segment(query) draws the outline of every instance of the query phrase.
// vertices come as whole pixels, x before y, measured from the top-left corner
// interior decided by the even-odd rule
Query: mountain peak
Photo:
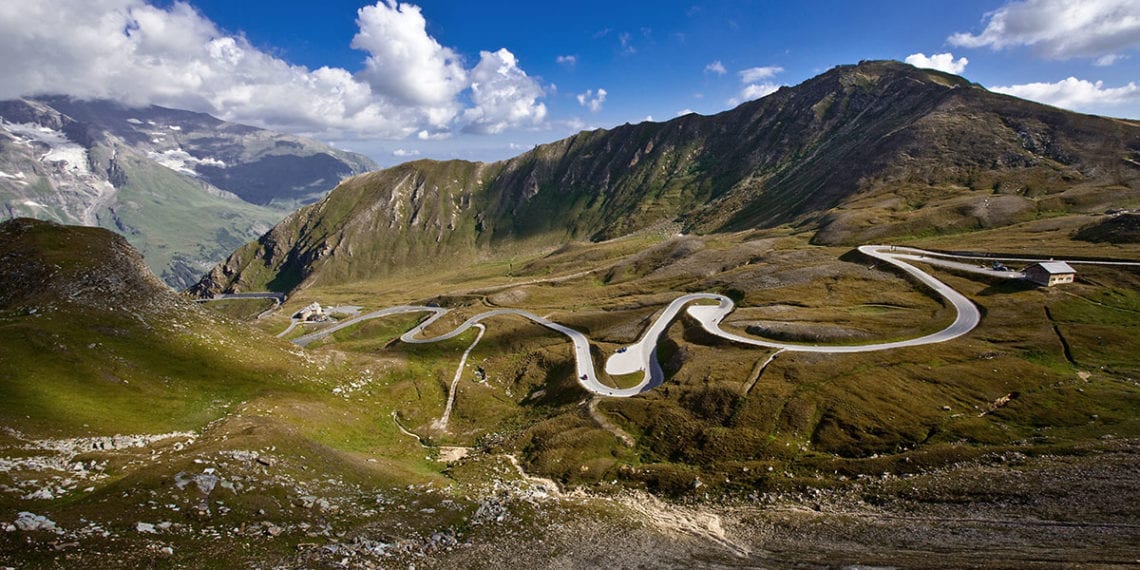
[[[346,182],[319,204],[298,212],[260,240],[241,249],[197,286],[198,293],[218,292],[229,288],[286,290],[309,283],[350,281],[431,264],[483,258],[511,247],[553,247],[575,240],[605,240],[664,223],[678,223],[688,232],[704,233],[767,228],[789,223],[814,234],[814,243],[850,245],[901,236],[997,227],[1031,219],[1048,208],[1104,209],[1140,187],[1136,157],[1140,154],[1140,127],[1126,122],[1077,114],[990,92],[957,76],[893,61],[866,61],[834,68],[802,83],[713,116],[686,115],[664,123],[644,123],[586,132],[536,148],[508,161],[484,165],[462,162],[416,161]],[[1080,187],[1081,197],[1066,196]]]

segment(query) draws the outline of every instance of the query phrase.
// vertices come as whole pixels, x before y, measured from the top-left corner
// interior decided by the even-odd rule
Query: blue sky
[[[898,59],[955,72],[989,88],[1084,112],[1140,119],[1140,0],[962,0],[955,2],[834,2],[696,1],[535,3],[422,0],[408,4],[391,1],[192,0],[188,3],[138,0],[15,0],[0,8],[1,73],[10,79],[0,92],[5,97],[51,92],[190,108],[233,120],[313,136],[369,155],[384,166],[419,157],[495,160],[584,129],[648,120],[667,121],[682,112],[716,113],[785,85],[793,85],[837,65],[868,59]]]

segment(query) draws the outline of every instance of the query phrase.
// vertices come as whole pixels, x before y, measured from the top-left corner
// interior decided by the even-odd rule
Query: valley
[[[954,305],[957,316],[952,324],[942,331],[916,339],[867,345],[829,346],[780,343],[730,334],[719,328],[719,322],[735,308],[732,300],[722,295],[703,293],[686,294],[673,300],[636,343],[619,348],[606,360],[605,372],[612,376],[642,373],[644,379],[635,386],[618,390],[599,381],[591,353],[589,339],[578,332],[527,312],[514,309],[501,309],[482,313],[468,319],[452,331],[433,338],[416,338],[427,328],[447,314],[447,309],[423,306],[391,307],[356,317],[292,340],[302,347],[322,339],[335,332],[367,320],[415,312],[430,312],[432,316],[401,336],[401,342],[417,344],[443,341],[459,336],[472,327],[480,328],[480,339],[485,328],[479,321],[491,317],[515,315],[566,335],[573,343],[578,378],[584,389],[599,395],[626,397],[636,395],[660,385],[665,379],[656,356],[656,347],[665,329],[678,315],[685,306],[698,301],[717,301],[717,306],[693,305],[686,311],[710,334],[730,341],[785,351],[826,353],[867,352],[949,341],[972,330],[981,318],[977,309],[963,296],[932,277],[897,258],[891,246],[860,246],[859,251],[869,257],[887,262],[913,275]],[[907,248],[907,259],[923,259],[929,252]],[[287,333],[293,328],[293,323],[278,337]],[[1000,276],[1022,276],[1015,272]],[[1124,265],[1140,266],[1139,262]]]
[[[352,177],[231,253],[185,293],[170,291],[128,240],[107,230],[18,218],[0,224],[0,556],[0,565],[17,567],[552,568],[1123,567],[1134,564],[1140,532],[1140,461],[1140,242],[1132,231],[1140,201],[1140,127],[1133,121],[1079,115],[990,92],[957,76],[882,60],[844,66],[723,113],[587,131],[495,163],[419,160]],[[1051,261],[1076,272],[1060,285],[1039,285],[1030,266]]]
[[[345,177],[374,168],[376,164],[361,155],[335,150],[317,141],[226,122],[204,114],[153,106],[128,106],[105,100],[84,101],[60,95],[0,101],[0,220],[26,216],[58,222],[103,227],[122,234],[144,254],[151,269],[172,287],[182,289],[195,283],[200,274],[243,243],[260,235],[299,205],[315,201]]]
[[[675,300],[661,293],[663,279],[673,291],[732,289],[779,272],[780,263],[756,258],[760,247],[772,260],[805,252],[794,235],[781,230],[701,237],[665,232],[567,248],[506,264],[495,262],[463,272],[484,277],[464,280],[459,290],[446,271],[416,280],[422,288],[409,295],[394,280],[303,291],[287,303],[300,308],[310,302],[377,306],[421,300],[372,320],[345,318],[327,335],[293,333],[294,340],[311,339],[310,349],[385,358],[437,359],[434,413],[421,410],[428,385],[420,383],[393,412],[403,428],[429,444],[470,449],[462,464],[503,448],[485,443],[502,426],[540,421],[512,445],[528,470],[607,495],[610,479],[680,498],[687,511],[638,515],[649,528],[668,529],[670,547],[653,540],[654,561],[665,551],[679,562],[701,556],[727,567],[758,565],[782,567],[792,561],[930,564],[931,552],[939,552],[948,567],[984,563],[1013,567],[1038,561],[1033,536],[1047,528],[1069,561],[1124,561],[1136,531],[1129,518],[1103,519],[1104,512],[1123,513],[1095,491],[1101,484],[1127,486],[1136,390],[1132,325],[1118,330],[1121,360],[1068,364],[1048,322],[1022,320],[1027,311],[1073,302],[1107,314],[1128,315],[1128,304],[1094,305],[1110,289],[1129,296],[1136,270],[1126,265],[1078,266],[1087,279],[1077,292],[1039,289],[972,263],[971,271],[900,246],[895,251],[962,293],[986,315],[973,332],[946,343],[865,354],[811,356],[744,347],[704,333],[700,321],[679,310],[677,320],[662,318],[661,309]],[[863,345],[876,338],[919,337],[942,330],[957,319],[953,304],[942,306],[933,290],[875,270],[841,249],[823,248],[797,263],[855,290],[836,299],[836,287],[788,274],[745,297],[726,325],[743,333],[756,320],[813,323],[816,336],[841,323],[863,327]],[[594,396],[576,380],[577,355],[560,332],[552,336],[496,307],[517,307],[589,334],[595,360],[634,343],[659,322],[665,335],[653,344],[666,375],[664,384],[637,397],[649,399],[636,407]],[[839,443],[848,436],[821,425],[797,427],[789,413],[811,400],[813,392],[844,406],[814,413],[820,423],[852,402],[882,425],[931,421],[913,440],[897,431],[889,448],[870,438]],[[1005,488],[993,476],[1025,469],[1064,492],[1040,497],[1023,484]],[[495,541],[473,549],[502,563],[537,556]],[[1078,322],[1068,321],[1056,329],[1088,355],[1094,341]],[[1072,510],[1066,527],[1042,527],[1024,518],[1044,517],[1063,502]],[[772,430],[773,443],[741,442],[736,449],[766,449],[761,455],[736,455],[731,441],[753,436],[760,425]],[[1046,410],[1074,395],[1087,416],[1062,420]],[[1105,257],[1105,250],[1074,242],[1059,245],[1072,257]],[[1109,469],[1077,491],[1071,469],[1087,469]],[[590,534],[613,561],[613,549],[647,548]],[[856,528],[879,547],[853,550],[845,537]],[[608,285],[598,279],[639,262],[638,274]],[[957,249],[1001,251],[979,234]],[[638,384],[640,379],[602,378],[602,390]],[[804,377],[826,378],[823,386],[787,391]],[[282,331],[280,315],[258,325],[271,333]],[[727,402],[717,409],[707,399],[715,385]],[[659,446],[674,437],[694,438],[671,447],[674,459]],[[734,253],[753,262],[722,271]],[[470,565],[477,557],[458,554],[439,559]],[[701,269],[714,246],[717,269],[707,273]],[[504,400],[521,401],[526,410],[509,415]],[[990,368],[1004,371],[1005,385],[994,387]],[[990,536],[988,541],[954,539],[963,532]],[[695,527],[667,523],[680,517],[703,521]],[[556,385],[533,370],[557,369]],[[1030,223],[1012,233],[1031,236],[1040,223]],[[451,405],[449,429],[440,429],[439,419]],[[1054,345],[1052,365],[1036,351]],[[1089,282],[1116,282],[1098,294]],[[906,552],[904,544],[924,544],[926,549]],[[714,514],[722,534],[707,529]],[[1088,223],[1079,217],[1066,222],[1075,228]],[[432,336],[448,349],[422,343]],[[716,445],[702,457],[694,448]],[[467,352],[467,370],[455,368]],[[590,414],[574,403],[589,400]],[[675,355],[688,353],[679,368]],[[748,372],[763,364],[757,379]],[[684,244],[685,255],[672,256]]]

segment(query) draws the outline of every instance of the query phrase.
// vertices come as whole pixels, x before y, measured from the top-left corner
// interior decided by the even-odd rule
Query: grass
[[[643,372],[637,372],[636,373],[620,375],[603,375],[598,378],[604,384],[611,387],[624,389],[633,387],[641,383],[645,377]]]
[[[306,368],[282,348],[269,349],[221,329],[196,332],[164,327],[159,334],[128,317],[101,315],[88,321],[96,324],[76,328],[72,319],[51,314],[41,317],[8,317],[0,321],[0,367],[7,371],[0,382],[6,396],[0,404],[0,416],[23,425],[34,424],[39,431],[110,433],[194,430],[227,413],[238,403],[273,390],[306,391],[293,371]]]
[[[259,315],[271,308],[275,306],[275,301],[271,299],[230,299],[226,300],[211,301],[201,304],[205,308],[226,315],[237,320],[250,321],[254,320]]]
[[[202,188],[169,170],[132,157],[120,158],[119,163],[127,174],[127,183],[118,190],[118,207],[113,218],[108,212],[99,213],[99,225],[119,231],[142,253],[152,271],[169,282],[175,282],[184,287],[191,285],[200,275],[203,263],[212,263],[224,259],[227,254],[258,235],[248,228],[267,228],[284,217],[284,211],[221,198],[207,193]]]
[[[409,330],[425,318],[425,314],[398,315],[377,319],[371,319],[335,332],[326,340],[317,342],[322,343],[336,343],[339,349],[363,353],[377,351],[396,341],[400,335]],[[314,348],[321,344],[313,344]]]
[[[1081,392],[1051,390],[1048,386],[1077,379],[1041,309],[1042,290],[1003,288],[933,269],[939,277],[984,305],[984,325],[960,341],[935,346],[842,356],[784,354],[768,367],[747,399],[740,394],[756,361],[769,353],[712,339],[683,318],[670,327],[659,354],[667,375],[665,386],[639,397],[606,402],[613,418],[639,441],[631,453],[577,410],[582,397],[564,339],[513,319],[493,319],[471,362],[487,371],[487,384],[474,383],[469,372],[459,384],[452,434],[441,441],[470,441],[493,431],[513,432],[532,469],[573,484],[616,475],[621,464],[656,465],[653,485],[671,488],[690,475],[735,462],[771,459],[795,463],[820,454],[848,461],[963,441],[975,446],[993,446],[1035,436],[1059,404]],[[594,273],[566,280],[503,287],[503,264],[492,261],[465,276],[446,272],[425,281],[415,294],[424,298],[460,287],[468,293],[440,298],[462,308],[428,332],[439,335],[488,305],[525,308],[581,330],[600,342],[627,343],[638,337],[650,318],[676,294],[662,291],[736,290],[741,303],[729,321],[739,324],[755,319],[790,320],[859,330],[864,337],[841,342],[861,343],[918,336],[944,327],[952,312],[904,279],[857,264],[834,261],[846,250],[806,246],[806,236],[777,236],[768,249],[754,249],[751,233],[721,235],[699,247],[649,238],[592,245],[577,244],[509,265],[515,280],[599,269]],[[438,413],[465,338],[428,350],[387,343],[416,321],[410,317],[402,322],[378,323],[338,333],[329,348],[398,359],[400,369],[392,373],[393,396],[408,424],[425,428]],[[1135,335],[1126,325],[1136,300],[1130,284],[1114,284],[1115,272],[1074,293],[1113,307],[1108,309],[1069,295],[1048,297],[1062,330],[1075,339],[1074,351],[1093,365],[1125,366]],[[336,302],[365,299],[365,290],[376,287],[375,303],[408,301],[393,279],[339,287],[329,293]],[[1132,406],[1132,388],[1120,385],[1111,405],[1106,391],[1096,393],[1088,409],[1105,408],[1114,425],[1134,429],[1118,411]],[[1118,325],[1121,350],[1098,347],[1092,337]],[[995,413],[977,416],[996,400],[1014,391],[1022,395]],[[1053,430],[1074,443],[1097,431]],[[608,380],[622,387],[641,381],[638,374]],[[622,278],[597,281],[596,277],[615,267]],[[304,295],[323,300],[324,289],[309,289]]]
[[[1106,434],[1137,436],[1136,358],[1138,333],[1131,318],[1140,310],[1140,278],[1127,270],[1102,268],[1083,271],[1080,283],[1064,289],[1009,287],[933,270],[937,275],[983,307],[983,325],[962,339],[940,345],[852,355],[783,354],[766,368],[747,397],[742,393],[758,361],[771,353],[711,338],[684,316],[671,324],[659,348],[666,384],[639,397],[603,401],[604,412],[637,440],[631,449],[592,421],[581,406],[589,395],[577,385],[569,342],[560,335],[517,318],[492,318],[459,383],[449,432],[435,431],[459,357],[474,339],[475,330],[445,343],[410,345],[394,340],[424,317],[413,314],[369,321],[338,332],[300,359],[285,346],[255,357],[251,344],[266,342],[226,332],[223,343],[139,344],[135,353],[110,341],[98,358],[72,348],[79,340],[52,338],[80,333],[37,325],[41,338],[8,320],[1,324],[4,346],[23,346],[10,362],[29,361],[58,342],[68,347],[62,356],[31,367],[57,387],[44,394],[13,393],[6,416],[60,404],[68,411],[52,418],[73,429],[84,423],[110,430],[111,421],[97,419],[113,405],[127,426],[161,431],[211,421],[242,406],[297,430],[298,437],[347,456],[381,458],[394,477],[433,478],[439,469],[413,440],[395,430],[393,411],[407,427],[436,443],[472,445],[493,437],[500,449],[520,451],[530,469],[571,484],[617,479],[667,492],[688,493],[696,476],[715,488],[711,475],[743,465],[774,466],[794,471],[821,464],[858,472],[875,457],[967,458],[980,449],[1025,445],[1075,446]],[[628,343],[639,337],[653,315],[681,292],[731,290],[739,303],[727,327],[768,320],[855,331],[862,336],[836,342],[860,343],[914,337],[948,324],[952,312],[902,277],[839,259],[847,249],[809,246],[806,235],[741,232],[712,238],[643,236],[599,244],[574,244],[540,254],[425,275],[415,290],[406,289],[402,276],[301,291],[277,315],[256,324],[271,333],[284,328],[283,314],[312,301],[373,307],[433,300],[456,309],[427,333],[440,334],[490,307],[519,307],[583,331],[603,347]],[[86,387],[101,369],[129,381],[128,385]],[[145,410],[136,400],[161,394],[171,400]],[[609,379],[622,387],[641,381],[637,374]],[[1067,361],[1057,331],[1066,339],[1077,364]],[[80,369],[86,384],[74,385],[64,375]],[[747,480],[760,487],[779,483],[760,475]],[[180,378],[182,388],[145,379]],[[571,278],[530,282],[589,270],[596,271]],[[1009,393],[1018,395],[1000,408],[990,408]],[[28,372],[16,382],[35,385]],[[175,354],[158,362],[154,354]],[[1093,374],[1086,383],[1077,372]]]

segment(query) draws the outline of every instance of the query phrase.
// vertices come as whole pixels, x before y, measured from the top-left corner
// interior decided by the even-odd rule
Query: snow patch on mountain
[[[197,177],[199,174],[193,167],[200,164],[222,168],[226,168],[226,163],[224,161],[208,157],[202,158],[198,158],[193,156],[181,149],[169,149],[160,152],[154,151],[148,152],[148,157],[166,167],[181,173]]]
[[[48,151],[39,157],[39,161],[51,164],[62,162],[66,164],[66,169],[78,175],[91,175],[87,149],[67,138],[65,133],[41,125],[24,123],[11,123],[0,121],[0,126],[22,139],[20,142],[24,144],[39,144],[48,147]]]

